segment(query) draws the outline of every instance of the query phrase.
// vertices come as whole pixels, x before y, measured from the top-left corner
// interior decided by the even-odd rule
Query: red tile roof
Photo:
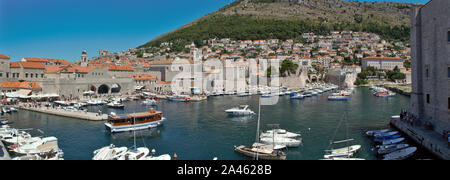
[[[0,83],[0,87],[5,88],[13,88],[30,89],[43,89],[40,87],[38,83],[30,81],[22,81],[24,82],[18,81],[5,81],[7,82]]]
[[[26,69],[45,69],[45,67],[43,63],[41,62],[26,62],[20,61],[22,62],[19,62],[22,67]]]
[[[10,62],[10,68],[20,68],[20,66],[18,62]]]
[[[2,54],[0,54],[0,59],[9,59],[11,58]]]
[[[133,68],[129,66],[109,66],[109,70],[112,71],[133,71]]]
[[[134,78],[132,79],[139,80],[150,80],[157,79],[157,77],[145,74],[140,74],[142,75],[135,75],[131,76]]]

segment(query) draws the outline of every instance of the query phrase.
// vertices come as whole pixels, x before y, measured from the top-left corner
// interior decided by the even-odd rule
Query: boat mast
[[[259,98],[258,114],[257,130],[256,139],[257,143],[261,142],[260,141],[259,133],[260,129],[260,120],[261,104],[261,95]],[[256,154],[256,160],[258,160],[258,152],[260,151],[257,151]],[[259,149],[259,144],[257,148]]]

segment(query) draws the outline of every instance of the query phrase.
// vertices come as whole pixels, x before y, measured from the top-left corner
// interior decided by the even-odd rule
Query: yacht
[[[156,106],[158,102],[156,100],[152,99],[147,99],[141,103],[144,105],[151,106]]]
[[[241,105],[241,106],[233,108],[226,110],[224,111],[227,113],[231,115],[251,115],[256,114],[253,111],[248,108],[250,106],[248,105]]]
[[[302,141],[301,139],[286,138],[282,137],[276,137],[276,135],[273,139],[273,137],[266,137],[260,138],[260,141],[265,144],[270,144],[283,146],[290,147],[299,147]]]
[[[263,160],[286,160],[286,153],[285,153],[280,149],[273,148],[269,148],[266,146],[260,146],[256,147],[252,146],[244,146],[243,145],[236,147],[235,145],[234,149],[235,151],[240,153],[246,156]]]
[[[118,102],[112,102],[106,105],[110,108],[123,109],[125,107],[122,103]]]
[[[300,134],[289,132],[283,129],[275,129],[273,130],[269,130],[265,132],[261,133],[260,137],[263,138],[263,137],[267,137],[272,138],[272,137],[281,138],[296,138],[301,136],[301,134]]]

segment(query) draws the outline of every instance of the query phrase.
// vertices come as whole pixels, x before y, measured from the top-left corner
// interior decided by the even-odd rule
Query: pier
[[[404,121],[400,121],[400,116],[392,116],[390,122],[390,124],[405,134],[411,139],[415,141],[419,145],[425,148],[438,157],[445,160],[450,160],[450,148],[447,140],[445,139],[435,131],[425,129],[423,126],[414,126]]]
[[[98,113],[86,112],[74,111],[70,111],[62,109],[49,108],[45,107],[32,107],[18,106],[19,109],[31,111],[48,114],[65,117],[67,117],[85,120],[94,121],[101,121],[109,119],[107,114],[103,114],[99,115]]]

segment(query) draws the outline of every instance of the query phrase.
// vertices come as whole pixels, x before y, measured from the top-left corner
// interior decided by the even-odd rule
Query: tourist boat
[[[379,146],[377,152],[380,155],[391,153],[395,151],[396,151],[409,147],[409,144],[394,144],[390,145],[387,145]]]
[[[401,142],[405,140],[406,139],[401,137],[399,138],[387,140],[382,141],[381,144],[384,145],[396,144]]]
[[[252,146],[250,147],[241,145],[241,146],[236,147],[235,145],[234,149],[235,151],[240,153],[246,156],[263,160],[286,160],[286,152],[285,154],[282,150],[278,149],[267,148],[263,146],[254,147]]]
[[[383,129],[381,130],[377,130],[367,131],[366,134],[368,136],[373,136],[374,134],[385,133],[391,130],[387,129]]]
[[[335,93],[333,94],[329,96],[328,95],[328,100],[331,101],[346,101],[348,100],[348,96],[346,96],[342,94],[339,94]]]
[[[304,99],[305,96],[299,93],[291,93],[290,95],[290,99]]]
[[[144,105],[151,106],[156,106],[158,102],[156,100],[152,99],[147,99],[141,103]]]
[[[271,137],[286,138],[296,138],[301,136],[301,134],[300,134],[289,132],[283,129],[276,129],[272,130],[269,130],[265,132],[261,133],[260,137],[262,138],[264,137],[273,138]]]
[[[253,111],[248,108],[250,106],[248,105],[239,105],[241,106],[237,107],[226,110],[224,111],[230,115],[236,115],[240,116],[241,115],[251,115],[256,114]]]
[[[382,142],[386,140],[390,140],[394,139],[401,138],[401,135],[397,134],[395,135],[386,136],[380,137],[375,137],[374,140],[376,142]]]
[[[190,100],[191,99],[187,96],[177,95],[179,96],[172,96],[168,97],[169,102],[170,101],[181,102],[189,102]]]
[[[403,149],[384,155],[384,156],[383,160],[404,160],[412,156],[417,150],[417,148],[415,147],[410,147]]]
[[[116,146],[112,144],[109,146],[107,146],[100,149],[94,151],[94,158],[93,156],[92,160],[113,160],[124,154],[128,149],[129,148],[123,147],[114,147]]]
[[[265,144],[269,144],[282,146],[291,147],[298,147],[301,145],[302,141],[302,139],[285,138],[279,137],[262,137],[264,138],[260,138],[260,142],[264,143]]]
[[[138,130],[153,128],[162,125],[165,120],[161,111],[156,111],[152,109],[148,112],[137,113],[125,115],[110,115],[107,122],[105,124],[106,128],[111,132],[120,132]]]
[[[123,109],[125,107],[122,103],[118,102],[110,102],[112,103],[108,103],[107,106],[110,108]]]

